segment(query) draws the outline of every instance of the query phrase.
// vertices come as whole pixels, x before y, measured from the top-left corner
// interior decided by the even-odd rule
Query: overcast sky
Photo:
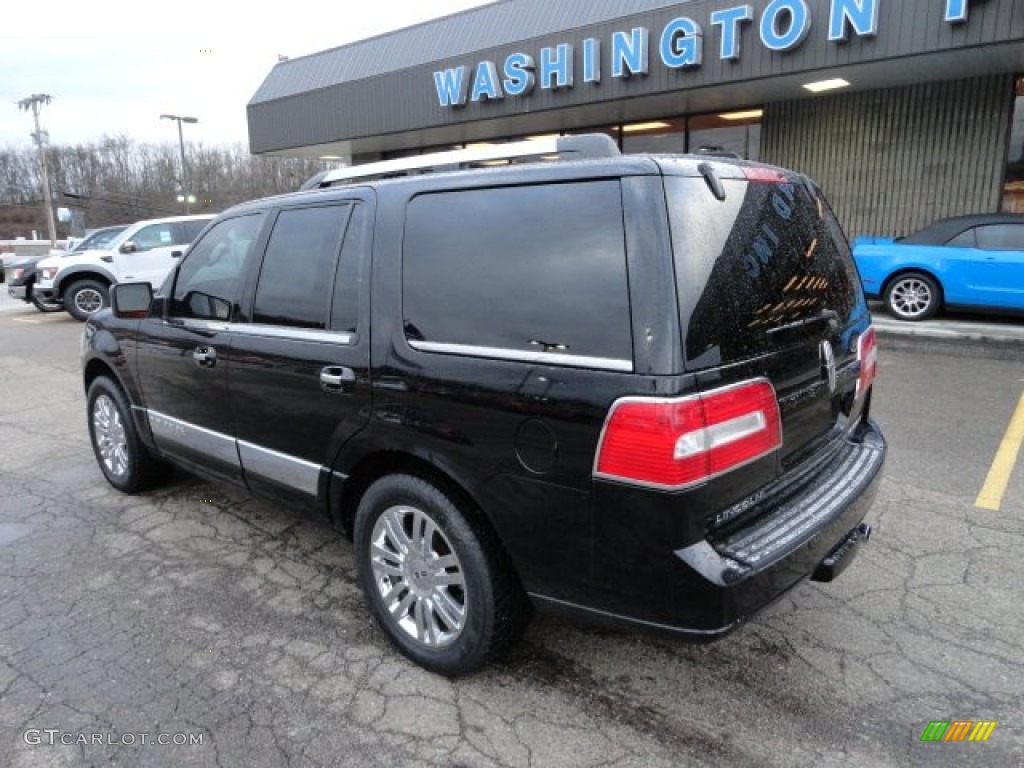
[[[165,3],[112,0],[46,0],[42,2],[5,2],[0,27],[0,146],[28,146],[33,128],[31,113],[19,110],[16,102],[35,93],[48,93],[54,100],[42,109],[41,121],[53,144],[76,144],[122,134],[146,142],[177,141],[176,123],[158,118],[162,113],[196,116],[200,123],[185,126],[186,140],[215,144],[240,142],[247,145],[246,105],[281,54],[293,57],[313,53],[479,5],[489,0],[287,0],[281,3],[227,3],[216,0],[175,0]]]

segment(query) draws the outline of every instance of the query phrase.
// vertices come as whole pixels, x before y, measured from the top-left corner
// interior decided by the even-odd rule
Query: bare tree
[[[109,136],[90,144],[46,146],[45,155],[50,174],[54,204],[78,210],[85,227],[90,228],[179,213],[176,197],[181,188],[179,151],[176,144],[145,144],[123,136]],[[198,143],[186,144],[193,189],[198,200],[193,207],[194,212],[217,212],[251,199],[293,191],[324,166],[320,161],[306,158],[276,158],[254,157],[241,145],[221,146]],[[0,148],[0,239],[28,235],[31,228],[41,232],[45,226],[41,213],[39,162],[30,148]],[[28,211],[36,204],[40,213],[34,216]],[[61,224],[61,236],[71,233]]]

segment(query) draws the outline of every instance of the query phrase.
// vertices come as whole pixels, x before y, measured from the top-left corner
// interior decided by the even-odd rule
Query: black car
[[[765,166],[703,157],[624,156],[602,137],[578,137],[391,161],[331,172],[317,189],[237,206],[213,221],[155,296],[142,284],[115,286],[112,307],[86,324],[83,367],[91,439],[100,468],[112,486],[137,492],[163,478],[168,462],[318,510],[352,534],[366,601],[399,650],[430,670],[453,676],[474,670],[517,637],[534,606],[702,640],[720,637],[806,577],[831,581],[871,531],[863,522],[880,479],[887,447],[869,416],[876,365],[875,335],[845,237],[820,192],[805,176]],[[468,163],[494,163],[501,152],[508,161],[557,153],[563,160],[434,173]]]
[[[37,278],[36,264],[45,258],[49,258],[48,254],[9,261],[6,265],[5,272],[10,296],[32,304],[45,313],[63,310],[63,303],[59,301],[47,301],[35,295],[34,288]],[[103,248],[125,229],[127,224],[96,229],[63,255],[78,254],[88,250]]]

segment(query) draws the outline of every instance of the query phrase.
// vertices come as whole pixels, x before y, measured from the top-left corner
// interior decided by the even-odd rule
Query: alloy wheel
[[[434,649],[447,647],[456,641],[466,626],[468,602],[463,568],[448,538],[433,519],[420,509],[405,505],[388,508],[375,522],[370,542],[370,560],[374,583],[391,621],[410,638],[424,647]]]
[[[127,437],[120,413],[112,399],[106,394],[101,394],[94,401],[92,419],[94,438],[100,458],[107,470],[115,477],[120,478],[128,472],[128,458]]]
[[[916,318],[928,312],[935,299],[932,289],[928,284],[916,277],[900,279],[892,288],[890,296],[890,307],[898,316],[906,318]]]
[[[77,309],[86,314],[92,314],[103,308],[104,301],[102,296],[97,290],[90,288],[83,288],[75,293],[73,301]]]

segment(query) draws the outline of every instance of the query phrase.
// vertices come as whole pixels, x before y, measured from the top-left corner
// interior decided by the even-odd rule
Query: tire
[[[40,312],[49,313],[60,311],[64,308],[62,303],[58,302],[45,302],[36,297],[34,292],[31,297],[31,302]]]
[[[133,494],[159,485],[169,474],[170,466],[155,458],[138,437],[127,401],[119,386],[110,379],[102,376],[93,381],[87,392],[87,410],[90,439],[99,467],[110,484],[122,492]]]
[[[96,280],[86,280],[73,281],[63,292],[63,303],[69,314],[76,319],[84,322],[88,317],[109,305],[109,286]]]
[[[407,475],[384,476],[369,487],[361,500],[355,515],[354,539],[360,582],[371,611],[397,650],[425,669],[449,677],[471,674],[517,641],[529,620],[529,604],[505,553],[490,528],[467,515],[445,492],[423,479]]]
[[[885,290],[884,301],[889,312],[898,319],[913,322],[925,320],[933,317],[939,312],[942,303],[941,288],[933,278],[923,273],[911,272],[899,275],[891,280]]]

